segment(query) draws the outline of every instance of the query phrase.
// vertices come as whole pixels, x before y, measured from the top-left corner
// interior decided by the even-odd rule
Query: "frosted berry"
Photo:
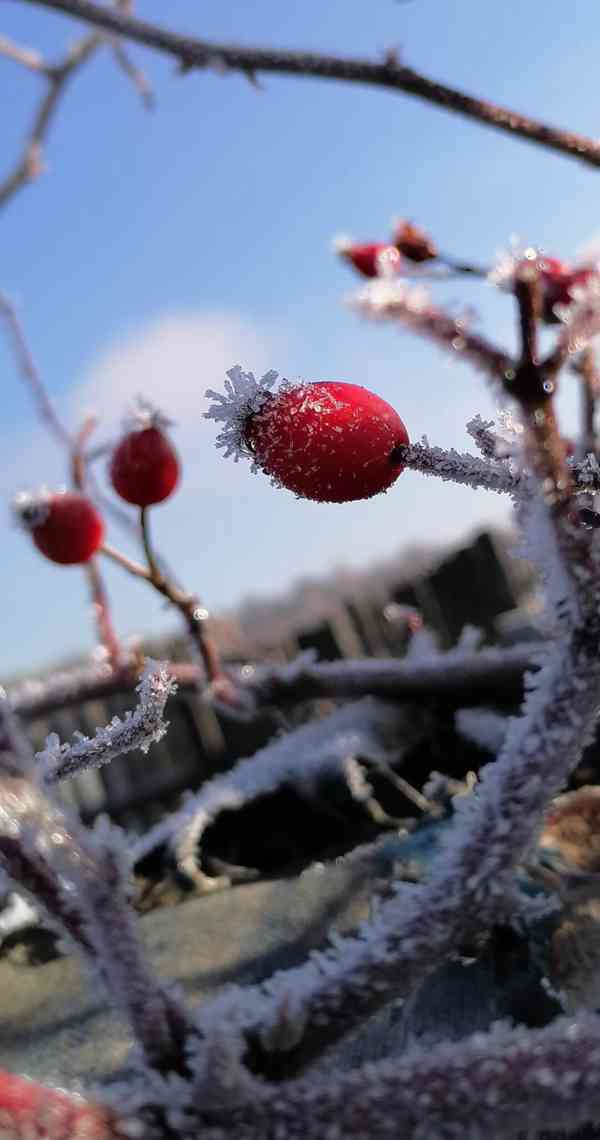
[[[180,468],[177,454],[170,441],[159,426],[150,425],[127,433],[121,440],[114,451],[110,465],[110,476],[113,487],[123,500],[140,507],[145,507],[165,501],[173,492],[178,484]]]
[[[434,243],[425,231],[407,221],[401,220],[397,224],[393,239],[393,243],[400,253],[409,260],[416,263],[420,263],[437,258],[438,252]]]
[[[550,324],[561,323],[556,311],[557,306],[569,306],[573,302],[575,290],[587,284],[596,273],[595,267],[583,266],[575,268],[556,258],[541,255],[534,263],[528,260],[519,263],[524,266],[535,264],[539,272],[542,292],[542,318],[545,323]]]
[[[51,561],[64,565],[85,563],[94,555],[103,542],[104,526],[102,518],[93,503],[85,496],[77,492],[44,492],[38,496],[22,495],[17,498],[16,511],[20,521],[30,532],[37,548]]]
[[[39,1140],[59,1140],[68,1136],[73,1140],[116,1140],[120,1137],[124,1140],[127,1133],[126,1121],[123,1132],[109,1109],[86,1102],[79,1098],[59,1090],[43,1086],[32,1080],[0,1070],[0,1115],[2,1137],[30,1137]]]
[[[359,244],[341,238],[336,244],[336,251],[343,257],[350,262],[361,275],[370,278],[395,274],[400,271],[402,262],[401,256],[397,248],[391,243],[375,243]]]
[[[276,482],[304,498],[326,502],[343,502],[368,498],[389,488],[404,469],[396,449],[409,442],[405,426],[395,410],[381,398],[363,387],[343,382],[319,381],[284,387],[274,394],[268,393],[258,410],[249,415],[242,429],[242,438],[254,457],[256,464]]]

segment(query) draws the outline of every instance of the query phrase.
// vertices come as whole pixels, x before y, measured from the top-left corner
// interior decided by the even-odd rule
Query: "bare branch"
[[[25,889],[46,912],[52,923],[66,933],[103,984],[115,1005],[125,1014],[150,1066],[163,1071],[185,1068],[184,1045],[190,1024],[177,998],[152,975],[137,935],[134,914],[127,901],[127,858],[119,849],[118,835],[103,826],[90,833],[53,802],[42,789],[29,780],[4,777],[0,781],[0,867],[18,888]]]
[[[0,292],[0,318],[4,319],[11,338],[17,369],[29,388],[39,417],[59,444],[66,449],[70,457],[74,484],[80,491],[85,491],[85,465],[83,449],[95,421],[87,421],[76,438],[72,436],[62,422],[47,392],[41,376],[28,345],[26,337],[14,307],[8,298]],[[95,620],[101,645],[103,646],[112,665],[117,667],[121,658],[121,647],[112,622],[108,597],[96,559],[91,559],[83,568],[89,583]]]
[[[132,575],[143,579],[172,604],[182,614],[193,647],[197,652],[205,672],[206,677],[215,694],[226,703],[234,704],[236,699],[235,689],[223,671],[216,644],[207,632],[206,625],[210,613],[201,603],[198,597],[180,588],[161,568],[151,546],[147,511],[141,510],[141,535],[148,566],[141,565],[108,544],[102,545],[101,552]]]
[[[0,209],[4,206],[17,192],[30,182],[36,179],[43,171],[43,149],[61,99],[71,79],[78,70],[91,56],[104,40],[99,33],[92,33],[80,41],[67,55],[61,64],[44,67],[44,74],[48,81],[48,87],[39,104],[22,153],[11,173],[0,184]]]
[[[581,404],[581,444],[585,455],[596,454],[597,449],[596,426],[596,416],[600,394],[600,373],[597,366],[593,347],[589,344],[582,352],[580,357],[572,366],[573,370],[577,372],[581,378],[582,399]]]
[[[4,321],[11,339],[17,369],[29,388],[39,415],[59,444],[71,450],[73,443],[71,435],[62,423],[46,390],[30,350],[22,327],[15,308],[6,295],[0,292],[0,316]]]
[[[134,87],[137,91],[146,109],[151,110],[155,107],[155,97],[151,86],[147,78],[141,70],[133,63],[125,49],[118,39],[113,44],[113,56],[118,66],[132,83]]]
[[[39,52],[17,44],[3,36],[0,36],[0,55],[12,60],[17,63],[39,74],[48,75],[48,66]]]
[[[403,92],[507,133],[581,160],[592,166],[600,167],[600,143],[592,139],[542,123],[524,115],[441,84],[400,63],[395,53],[390,53],[380,62],[363,59],[351,59],[313,53],[259,48],[247,48],[236,44],[212,42],[185,36],[135,18],[127,11],[104,7],[89,0],[25,0],[31,3],[58,11],[173,57],[184,71],[196,68],[216,67],[221,70],[234,70],[251,77],[261,72],[286,74],[365,84]]]
[[[273,1079],[289,1078],[312,1061],[319,1052],[388,1000],[402,997],[464,939],[505,919],[514,906],[513,872],[524,854],[549,802],[561,789],[595,730],[600,685],[599,626],[598,617],[573,630],[569,639],[549,651],[539,672],[531,679],[521,717],[512,720],[500,756],[482,771],[476,790],[455,802],[454,825],[434,862],[426,883],[411,897],[394,897],[382,903],[375,919],[354,936],[336,942],[322,957],[272,979],[267,997],[257,1003],[255,990],[231,994],[231,1003],[248,1042],[251,1068]],[[286,1020],[287,1044],[279,1045],[278,1030]],[[199,1019],[211,1018],[210,1002]]]

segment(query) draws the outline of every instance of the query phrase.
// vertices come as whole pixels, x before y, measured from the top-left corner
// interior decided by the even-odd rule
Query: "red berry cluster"
[[[77,491],[42,492],[37,495],[22,494],[16,497],[15,509],[19,520],[31,533],[35,546],[50,560],[61,565],[80,565],[89,561],[102,545],[104,537],[104,522],[94,503],[85,495]],[[176,452],[162,429],[163,419],[155,413],[143,412],[139,425],[127,431],[113,451],[109,473],[114,490],[127,502],[143,508],[165,501],[172,493],[179,482],[179,463]]]
[[[390,242],[356,243],[349,239],[337,239],[336,250],[343,257],[362,275],[369,278],[397,274],[402,271],[403,258],[410,262],[417,264],[436,259],[438,255],[436,247],[427,233],[408,221],[401,220],[397,224]]]

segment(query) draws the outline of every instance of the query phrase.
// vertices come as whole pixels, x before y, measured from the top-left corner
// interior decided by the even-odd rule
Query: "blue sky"
[[[106,49],[76,78],[64,101],[47,148],[47,173],[1,212],[1,286],[17,304],[38,364],[61,412],[71,423],[92,406],[103,416],[97,439],[111,433],[131,395],[144,390],[179,421],[173,435],[183,457],[184,479],[179,496],[155,511],[154,535],[181,578],[217,610],[245,596],[281,590],[295,578],[345,564],[363,565],[408,543],[457,539],[476,525],[507,520],[505,502],[405,473],[389,494],[368,502],[339,506],[302,503],[221,458],[211,443],[215,433],[202,418],[205,387],[221,387],[224,369],[237,362],[257,372],[271,367],[290,377],[345,380],[370,386],[396,406],[414,440],[424,434],[440,445],[467,446],[463,425],[475,412],[493,413],[494,404],[475,374],[407,334],[361,322],[343,303],[356,281],[329,249],[334,235],[347,232],[367,241],[388,236],[390,219],[401,214],[427,226],[447,251],[486,261],[515,234],[567,257],[599,231],[600,172],[399,95],[336,83],[266,76],[258,93],[241,77],[198,73],[180,77],[170,61],[133,47],[132,54],[154,83],[158,107],[147,114]],[[600,18],[595,0],[483,3],[479,0],[307,0],[301,5],[255,1],[138,0],[139,14],[203,36],[376,57],[394,45],[409,64],[451,84],[591,135],[598,134],[597,45]],[[1,675],[93,648],[83,575],[45,563],[13,525],[6,510],[1,527],[0,595],[3,599]],[[6,501],[20,486],[64,481],[64,460],[38,424],[0,335],[3,404],[0,491]],[[1,6],[0,32],[56,56],[79,29],[66,18],[11,0]],[[175,621],[141,585],[109,567],[107,579],[119,628],[124,635],[163,631]],[[0,105],[11,108],[2,136],[1,164],[8,170],[35,106],[38,79],[0,58]],[[439,298],[477,306],[483,327],[509,347],[514,340],[511,301],[482,286],[453,284],[437,290]],[[576,392],[564,399],[567,422],[574,414]]]

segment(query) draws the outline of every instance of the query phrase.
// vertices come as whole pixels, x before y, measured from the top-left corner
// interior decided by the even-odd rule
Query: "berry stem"
[[[109,663],[114,670],[120,669],[124,657],[122,648],[113,623],[108,595],[99,567],[97,558],[93,557],[85,564],[84,569],[88,582],[99,639],[106,652]],[[86,476],[86,466],[84,454],[85,445],[96,424],[95,417],[87,417],[72,444],[71,457],[71,473],[73,486],[81,492],[85,492]]]
[[[515,287],[521,344],[521,356],[514,375],[505,385],[506,389],[519,404],[523,413],[528,435],[528,445],[538,477],[547,490],[551,505],[558,507],[569,500],[572,489],[572,478],[566,459],[566,448],[558,427],[553,399],[557,388],[557,376],[561,363],[552,356],[545,361],[540,361],[538,337],[542,301],[539,272],[534,264],[528,264],[517,272]]]
[[[150,536],[148,508],[143,506],[140,510],[140,527],[144,552],[152,580],[157,581],[164,577],[160,571],[152,548]]]
[[[437,261],[458,275],[476,277],[482,279],[487,279],[489,272],[489,268],[466,261],[457,260],[454,257],[440,252],[437,256]]]
[[[591,453],[597,454],[596,417],[597,406],[600,395],[600,372],[597,367],[594,350],[591,346],[587,346],[577,361],[573,363],[572,368],[580,377],[582,382],[581,387],[581,443],[584,455]]]
[[[209,684],[218,686],[219,696],[231,703],[235,702],[233,687],[223,672],[216,644],[206,631],[205,625],[209,612],[202,606],[198,597],[180,588],[167,577],[159,568],[152,547],[149,529],[148,516],[146,508],[140,508],[140,524],[144,549],[147,561],[147,567],[136,562],[106,542],[100,552],[118,564],[130,574],[145,580],[159,593],[178,609],[183,617],[194,646],[198,650]]]

